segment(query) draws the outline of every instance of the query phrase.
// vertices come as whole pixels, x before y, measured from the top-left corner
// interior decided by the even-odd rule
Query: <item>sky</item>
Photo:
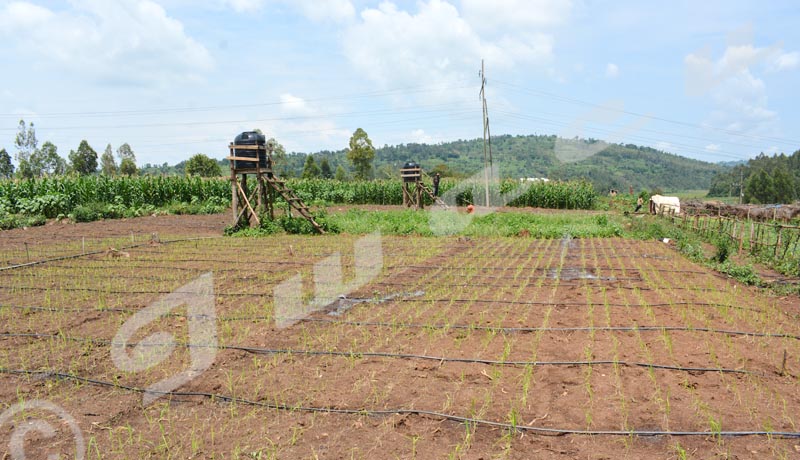
[[[140,164],[177,163],[198,152],[221,159],[237,133],[258,128],[294,153],[344,149],[356,128],[364,128],[376,147],[410,143],[437,143],[483,136],[480,69],[483,61],[491,135],[555,134],[565,139],[578,137],[649,146],[686,157],[715,162],[745,160],[761,153],[792,153],[800,148],[800,27],[800,3],[790,0],[751,1],[437,0],[401,1],[332,0],[116,0],[0,1],[0,146],[13,155],[19,119],[34,123],[39,142],[52,141],[63,158],[84,139],[98,152],[129,142]]]

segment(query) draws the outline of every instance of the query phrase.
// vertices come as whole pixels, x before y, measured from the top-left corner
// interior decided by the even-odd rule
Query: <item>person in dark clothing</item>
[[[433,177],[433,192],[434,196],[438,196],[439,192],[440,173],[436,173]]]

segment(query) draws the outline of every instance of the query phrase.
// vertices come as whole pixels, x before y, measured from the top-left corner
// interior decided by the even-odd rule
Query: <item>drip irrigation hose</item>
[[[475,358],[461,358],[403,353],[356,351],[334,351],[291,349],[290,348],[276,349],[230,345],[200,345],[188,343],[175,344],[185,348],[208,348],[220,350],[233,350],[262,355],[275,355],[280,354],[314,356],[374,357],[381,358],[427,360],[443,363],[447,362],[494,365],[515,367],[526,366],[583,366],[610,365],[630,367],[642,367],[650,369],[689,372],[713,372],[765,376],[764,374],[743,369],[691,367],[618,360],[550,361],[524,361],[498,360]],[[59,334],[15,333],[2,333],[0,337],[24,337],[47,338],[110,346],[116,345],[129,346],[135,346],[136,344],[115,342],[103,339],[75,337]],[[169,345],[164,343],[152,343],[147,346],[164,346]]]
[[[680,436],[684,437],[697,436],[722,436],[727,437],[764,436],[786,438],[800,438],[800,432],[766,431],[679,431],[657,430],[581,430],[533,426],[523,424],[519,425],[476,418],[455,415],[431,410],[399,408],[393,409],[373,409],[361,408],[357,409],[325,406],[310,406],[281,404],[250,400],[239,397],[213,393],[180,391],[161,391],[125,385],[81,376],[75,374],[52,371],[0,368],[0,373],[18,376],[37,376],[43,378],[52,378],[124,390],[131,392],[179,398],[195,397],[217,401],[291,412],[295,411],[367,416],[413,415],[451,421],[474,426],[481,426],[505,429],[511,431],[522,431],[551,436],[574,435],[633,436],[641,437],[664,436]]]
[[[402,302],[435,302],[458,303],[477,303],[495,305],[499,304],[533,306],[572,307],[595,307],[626,308],[668,308],[684,306],[723,308],[746,311],[763,312],[763,309],[752,307],[718,303],[704,302],[680,302],[645,304],[599,303],[527,301],[480,299],[438,298],[396,298],[391,301]],[[111,291],[96,289],[73,288],[64,290],[83,292],[98,292],[130,295],[143,294],[170,294],[172,291]],[[218,297],[257,297],[272,298],[272,293],[214,293]],[[0,305],[0,308],[38,308],[33,307],[9,305]],[[781,310],[780,313],[792,318],[797,318],[799,315]],[[37,288],[33,287],[27,288],[13,287],[9,289],[48,290],[45,288]],[[105,311],[103,310],[81,310],[85,311]],[[0,285],[0,289],[5,288]],[[262,319],[258,317],[253,319]]]
[[[22,268],[30,267],[43,264],[50,262],[74,259],[90,255],[95,255],[107,252],[107,250],[99,250],[95,251],[83,252],[81,253],[55,257],[31,262],[0,267],[0,272]],[[159,241],[160,244],[167,244],[179,242],[204,240],[205,239],[214,239],[220,237],[193,237],[171,240]],[[148,241],[149,242],[130,245],[122,247],[121,249],[131,249],[149,245],[152,243]]]
[[[436,324],[379,322],[367,321],[346,321],[323,318],[313,318],[309,317],[299,320],[303,322],[362,327],[376,327],[410,329],[451,330],[471,330],[497,332],[505,334],[543,332],[661,332],[695,332],[737,336],[772,338],[785,338],[800,340],[800,335],[785,333],[758,332],[722,329],[699,327],[658,325],[628,326],[599,326],[545,327],[524,327],[490,326],[459,324]],[[0,309],[9,308],[62,313],[83,313],[104,312],[135,313],[139,310],[126,308],[105,308],[98,310],[91,310],[75,308],[58,308],[38,306],[26,306],[0,305]],[[227,322],[240,321],[272,321],[274,316],[249,316],[237,317],[218,317],[219,321]],[[185,318],[190,315],[169,312],[160,317],[180,317]],[[1,337],[9,334],[0,333]]]

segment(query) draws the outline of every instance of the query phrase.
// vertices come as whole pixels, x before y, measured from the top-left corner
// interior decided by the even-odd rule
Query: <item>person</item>
[[[434,188],[433,192],[434,196],[438,196],[439,190],[440,175],[441,174],[437,173],[433,176],[433,188]]]
[[[643,198],[641,196],[637,199],[637,203],[634,213],[639,212],[643,205]]]

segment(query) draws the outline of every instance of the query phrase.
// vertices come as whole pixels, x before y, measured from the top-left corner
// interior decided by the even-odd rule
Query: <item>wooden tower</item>
[[[422,182],[422,170],[418,163],[412,162],[406,162],[400,172],[402,181],[403,203],[405,207],[413,207],[416,209],[424,209],[423,190],[424,186]]]
[[[275,199],[277,195],[282,196],[291,208],[295,209],[299,214],[310,222],[317,232],[324,233],[323,229],[314,219],[309,209],[299,197],[290,189],[286,186],[284,181],[277,177],[272,169],[272,146],[267,146],[263,140],[264,136],[256,133],[241,133],[236,139],[234,143],[229,144],[230,154],[228,158],[231,170],[231,179],[233,226],[250,225],[254,222],[260,226],[263,215],[274,220],[274,211]],[[248,175],[254,178],[255,182],[251,187],[248,183]]]

